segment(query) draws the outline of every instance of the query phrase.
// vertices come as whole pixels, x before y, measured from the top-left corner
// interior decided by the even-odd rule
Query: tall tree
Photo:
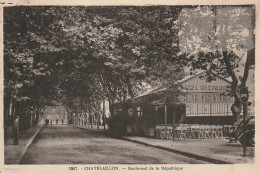
[[[255,45],[254,40],[255,18],[254,6],[205,6],[203,7],[187,8],[183,9],[179,16],[180,27],[179,38],[180,51],[183,55],[179,56],[179,61],[180,61],[190,67],[190,71],[193,72],[197,69],[207,70],[209,72],[214,72],[222,76],[231,78],[232,83],[230,87],[231,89],[231,93],[235,100],[231,108],[235,119],[239,116],[242,108],[242,104],[240,94],[241,89],[247,87],[246,83],[248,76],[250,67],[254,64],[254,51]],[[209,80],[211,80],[215,77],[208,73]]]
[[[143,89],[145,84],[149,83],[155,79],[172,77],[175,78],[175,73],[180,72],[181,66],[174,65],[177,56],[178,44],[178,15],[181,9],[180,7],[173,7],[158,6],[154,7],[9,7],[5,9],[5,60],[5,93],[6,98],[24,97],[31,103],[37,105],[42,105],[51,100],[59,98],[70,107],[74,109],[83,108],[83,105],[73,104],[70,101],[78,98],[90,104],[91,102],[106,98],[112,103],[116,100],[130,96],[132,101],[135,115],[137,114],[135,106],[135,96]]]

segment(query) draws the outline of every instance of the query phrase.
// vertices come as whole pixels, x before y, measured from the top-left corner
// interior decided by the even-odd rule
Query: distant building
[[[67,123],[67,113],[62,105],[58,103],[49,103],[49,104],[45,106],[44,112],[43,114],[45,119],[53,120],[53,124],[57,122],[54,121],[58,120],[58,123],[62,123],[62,119],[64,123]]]

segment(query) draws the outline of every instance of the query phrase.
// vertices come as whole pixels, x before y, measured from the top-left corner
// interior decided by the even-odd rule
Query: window
[[[141,107],[137,107],[137,113],[138,117],[141,117],[143,113]]]
[[[186,104],[186,116],[232,116],[231,108],[232,104],[230,103],[224,103],[208,104],[200,103],[194,104],[196,103],[192,103],[190,104]]]

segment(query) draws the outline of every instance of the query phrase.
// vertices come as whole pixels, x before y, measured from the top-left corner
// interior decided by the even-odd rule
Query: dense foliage
[[[149,86],[160,85],[182,78],[184,74],[184,67],[191,66],[191,71],[202,69],[216,72],[220,74],[232,77],[233,83],[233,93],[236,98],[237,78],[233,73],[236,66],[236,59],[240,58],[240,54],[254,48],[254,41],[252,41],[254,25],[254,17],[251,7],[181,7],[159,6],[135,7],[46,7],[21,6],[19,7],[4,7],[4,86],[5,108],[8,112],[10,104],[17,102],[25,102],[27,106],[37,112],[53,100],[61,102],[69,113],[94,114],[99,107],[100,101],[104,99],[109,101],[112,115],[114,101],[125,101],[130,96],[135,116],[136,114],[135,96]],[[177,87],[172,87],[174,91],[168,91],[175,93]],[[231,19],[227,21],[220,21],[224,18]],[[237,94],[236,102],[239,101],[239,94]],[[246,81],[246,75],[241,80]],[[246,62],[250,61],[248,57]],[[235,43],[236,47],[232,47]]]

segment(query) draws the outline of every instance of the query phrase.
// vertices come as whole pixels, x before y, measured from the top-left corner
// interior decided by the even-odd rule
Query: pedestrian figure
[[[64,121],[62,118],[62,123],[63,125]]]
[[[52,120],[51,118],[50,125],[52,125]]]
[[[56,124],[58,124],[58,119],[56,119]]]
[[[18,145],[19,130],[19,117],[18,115],[14,121],[13,127],[13,131],[14,143],[14,145]]]
[[[45,119],[45,125],[47,128],[48,122],[47,121],[49,120]]]

